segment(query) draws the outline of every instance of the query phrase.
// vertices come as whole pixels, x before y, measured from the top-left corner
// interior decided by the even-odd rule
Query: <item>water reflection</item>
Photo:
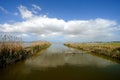
[[[0,69],[0,80],[42,80],[40,79],[45,80],[51,79],[54,80],[120,80],[119,76],[120,68],[120,64],[118,64],[114,62],[97,57],[89,54],[85,54],[84,52],[70,48],[63,46],[65,45],[59,44],[52,44],[52,46],[46,50],[44,50],[28,59],[24,61],[21,61],[15,64],[9,66],[3,69]]]
[[[51,67],[55,67],[67,65],[83,66],[93,66],[100,67],[100,68],[109,66],[114,65],[116,64],[111,61],[100,58],[89,54],[86,54],[81,51],[74,49],[63,46],[65,45],[59,44],[53,44],[53,45],[39,56],[34,59],[31,58],[26,61],[25,64],[30,67],[32,68],[36,67],[34,68],[38,68],[42,70],[43,69]]]

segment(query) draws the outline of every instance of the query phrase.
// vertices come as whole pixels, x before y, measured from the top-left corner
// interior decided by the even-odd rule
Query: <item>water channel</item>
[[[120,80],[120,64],[116,62],[102,58],[100,57],[85,53],[85,52],[64,46],[63,44],[57,43],[53,43],[50,47],[44,50],[23,61],[18,62],[14,64],[7,66],[6,68],[0,69],[0,80]]]

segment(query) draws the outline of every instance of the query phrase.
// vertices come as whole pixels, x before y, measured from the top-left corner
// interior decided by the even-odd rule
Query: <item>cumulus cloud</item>
[[[113,26],[117,24],[116,23],[115,21],[112,21],[104,19],[96,18],[98,19],[90,20],[80,20],[72,21],[68,21],[66,26],[65,27],[65,32],[66,34],[75,36],[84,37],[89,36],[89,37],[104,36],[109,36],[112,31],[114,28]]]
[[[0,11],[1,11],[7,14],[8,12],[6,9],[0,6]]]
[[[10,24],[6,24],[0,25],[0,31],[5,32],[18,32],[23,33],[28,32],[33,34],[34,35],[40,36],[43,37],[48,36],[48,37],[52,36],[56,36],[61,35],[67,37],[74,37],[87,38],[85,39],[90,38],[100,38],[111,37],[114,33],[112,32],[116,30],[114,29],[116,28],[112,27],[116,25],[116,22],[114,21],[107,20],[103,19],[87,20],[79,20],[73,21],[75,20],[71,21],[73,20],[67,22],[63,20],[55,18],[44,17],[40,16],[35,16],[37,17],[33,17],[27,20],[22,22],[18,22],[11,25]]]
[[[28,8],[22,5],[21,4],[18,8],[19,11],[23,19],[26,19],[32,17],[33,15],[31,11],[27,9]]]
[[[0,32],[15,32],[24,33],[23,36],[30,36],[26,34],[28,33],[32,33],[31,34],[36,36],[38,37],[42,37],[46,38],[47,36],[47,39],[53,37],[51,36],[58,38],[56,37],[61,36],[69,39],[73,38],[71,39],[88,40],[107,40],[111,39],[115,36],[116,36],[114,32],[117,30],[117,23],[115,21],[111,20],[110,20],[99,18],[87,20],[72,20],[66,21],[62,19],[54,18],[50,18],[45,15],[43,16],[39,16],[33,15],[31,11],[29,11],[26,7],[22,6],[20,6],[19,9],[22,15],[22,18],[27,18],[27,19],[21,22],[16,22],[12,24],[4,23],[6,24],[0,24]]]

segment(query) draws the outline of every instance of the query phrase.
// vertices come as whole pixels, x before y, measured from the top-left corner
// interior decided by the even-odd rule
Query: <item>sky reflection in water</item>
[[[54,67],[62,66],[66,65],[85,66],[93,66],[98,67],[100,68],[109,66],[114,65],[116,64],[111,61],[107,60],[106,60],[102,58],[97,57],[89,54],[85,54],[84,52],[74,49],[63,46],[65,45],[59,44],[53,44],[52,46],[42,53],[43,54],[34,59],[32,58],[29,59],[25,62],[26,66],[33,68],[34,67],[41,69],[45,68]]]

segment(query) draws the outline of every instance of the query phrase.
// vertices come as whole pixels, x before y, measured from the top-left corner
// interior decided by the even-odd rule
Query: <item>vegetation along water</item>
[[[106,42],[102,43],[66,43],[63,45],[70,47],[85,51],[89,53],[94,54],[106,56],[114,59],[120,60],[120,43],[118,42],[109,42],[105,43]]]
[[[120,76],[120,65],[118,62],[107,59],[101,58],[101,57],[89,54],[86,54],[88,53],[81,50],[76,49],[65,46],[61,43],[51,43],[52,45],[48,48],[41,51],[32,56],[31,56],[25,60],[20,61],[15,64],[12,64],[6,67],[7,68],[0,69],[0,80],[118,80],[120,79],[119,74]]]
[[[8,34],[2,34],[0,37],[0,67],[4,67],[8,64],[11,64],[23,59],[25,59],[31,55],[41,50],[50,46],[50,43],[49,42],[41,41],[34,42],[28,47],[23,47],[23,43],[21,39],[21,38]]]

